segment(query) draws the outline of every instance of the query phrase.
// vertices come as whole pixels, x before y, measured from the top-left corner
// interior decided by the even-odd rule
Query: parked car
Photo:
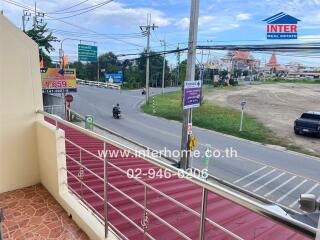
[[[295,120],[294,125],[294,130],[295,134],[311,134],[320,136],[320,112],[315,112],[309,111],[304,113],[303,113],[300,118]]]

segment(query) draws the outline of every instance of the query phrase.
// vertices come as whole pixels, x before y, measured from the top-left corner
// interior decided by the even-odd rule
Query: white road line
[[[274,178],[267,182],[255,189],[252,191],[254,192],[258,191],[264,187],[277,179],[286,174],[284,171],[283,173],[282,173]]]
[[[276,201],[279,202],[283,200],[293,192],[301,186],[306,182],[309,181],[305,179],[304,181],[303,181],[295,187],[281,197]]]
[[[316,188],[319,186],[319,183],[317,183],[306,192],[305,193],[305,194],[309,194],[310,193]],[[296,200],[291,204],[288,206],[292,208],[293,207],[297,204],[298,204],[298,202],[299,198]]]
[[[273,169],[273,170],[267,173],[252,181],[243,186],[245,188],[260,180],[265,177],[276,171],[276,169]]]
[[[263,166],[265,167],[262,167],[253,172],[252,172],[249,174],[243,177],[242,177],[239,179],[233,182],[233,183],[237,183],[247,178],[248,177],[249,177],[255,174],[256,173],[260,172],[261,171],[266,168],[267,168],[267,166]]]
[[[264,195],[264,197],[267,197],[272,194],[272,193],[276,191],[291,181],[297,177],[298,176],[294,176],[292,177],[288,180],[277,187]]]

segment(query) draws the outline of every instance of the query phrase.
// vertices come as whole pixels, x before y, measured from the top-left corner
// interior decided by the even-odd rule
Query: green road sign
[[[97,53],[98,51],[97,46],[87,45],[82,44],[78,44],[78,60],[81,61],[85,61],[96,62],[97,60]]]
[[[93,130],[94,125],[93,116],[91,115],[86,115],[85,118],[85,128],[89,130]]]

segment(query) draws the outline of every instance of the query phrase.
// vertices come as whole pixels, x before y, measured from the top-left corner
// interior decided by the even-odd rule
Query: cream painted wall
[[[0,193],[39,183],[40,179],[36,139],[36,116],[35,111],[42,108],[41,78],[39,69],[38,46],[29,38],[4,17],[0,14]]]
[[[56,127],[40,119],[36,125],[38,150],[41,182],[43,185],[60,204],[78,225],[92,240],[100,240],[104,239],[104,226],[95,218],[90,210],[84,207],[76,197],[69,192],[65,184],[67,181],[66,165],[64,130],[56,130]],[[113,233],[109,231],[107,240],[114,240],[118,239]]]

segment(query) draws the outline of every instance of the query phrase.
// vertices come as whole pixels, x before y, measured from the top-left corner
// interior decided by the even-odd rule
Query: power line
[[[90,9],[100,7],[105,5],[111,2],[112,1],[114,0],[107,0],[92,6],[79,9],[65,12],[61,13],[54,13],[54,15],[57,14],[63,14],[74,13],[83,11],[90,10]]]
[[[88,2],[88,0],[85,0],[81,2],[76,4],[64,9],[55,11],[53,12],[48,12],[48,14],[58,14],[59,12],[63,12],[67,10],[71,9],[80,5],[86,2]]]
[[[82,37],[89,38],[87,37],[104,38],[117,37],[122,39],[139,38],[143,38],[144,36],[144,35],[140,33],[126,34],[120,34],[122,33],[117,34],[113,34],[95,33],[75,32],[72,32],[56,29],[51,29],[49,30],[56,34],[60,34],[66,36],[78,37]]]
[[[109,0],[100,4],[98,4],[92,7],[88,8],[86,9],[88,10],[82,11],[82,12],[67,16],[59,18],[54,19],[54,20],[58,20],[63,19],[70,18],[81,15],[85,13],[87,13],[94,10],[99,8],[113,1],[114,0]],[[77,10],[75,11],[79,11],[81,10]]]
[[[72,23],[65,21],[64,20],[53,17],[45,13],[47,17],[48,17],[55,20],[59,21],[63,23],[85,31],[93,33],[98,34],[96,31],[82,27]],[[24,9],[30,10],[30,11],[35,13],[36,12],[35,9],[12,0],[1,0],[3,1],[16,6],[20,7]],[[144,47],[140,45],[120,39],[118,39],[114,37],[109,36],[108,38],[111,39],[125,43],[129,45],[131,45],[139,47]]]

